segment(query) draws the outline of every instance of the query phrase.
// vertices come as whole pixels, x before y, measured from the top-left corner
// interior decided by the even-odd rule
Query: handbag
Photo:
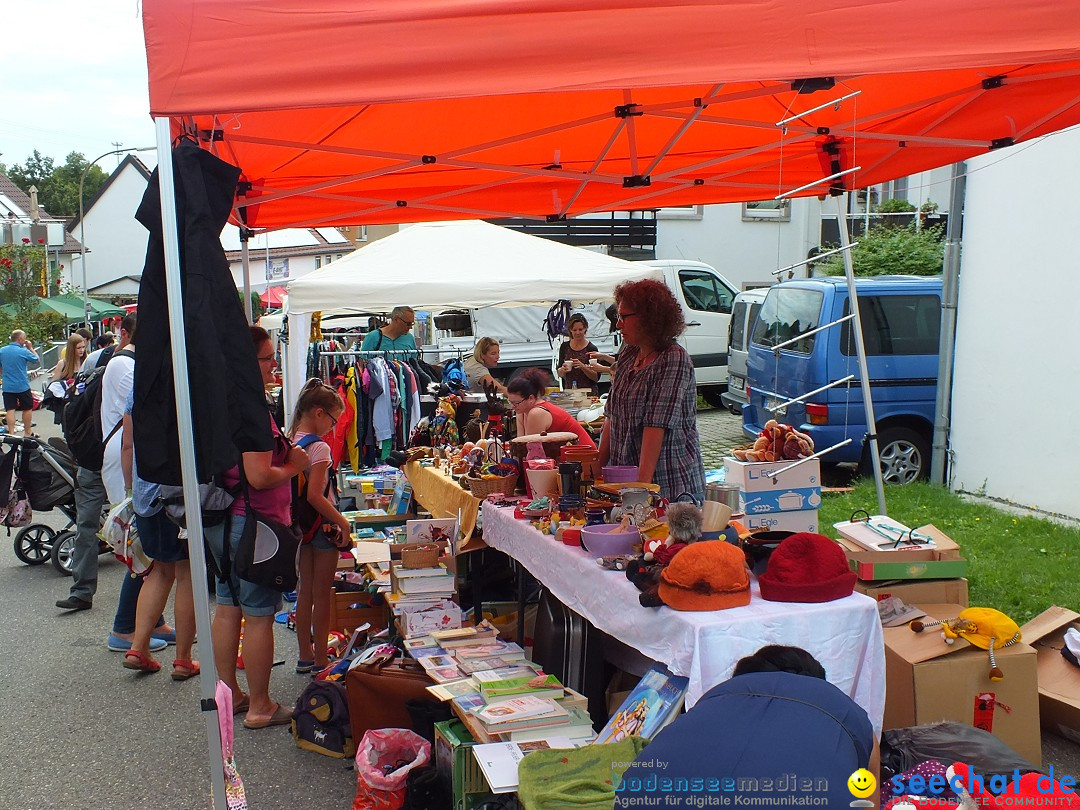
[[[412,719],[406,705],[411,700],[431,698],[425,687],[433,684],[421,665],[411,658],[382,654],[363,662],[358,662],[351,667],[346,677],[347,697],[353,740],[361,740],[366,732],[373,729],[394,728],[412,728]]]
[[[240,483],[245,503],[245,526],[237,546],[236,559],[231,563],[237,576],[242,579],[283,593],[295,590],[298,580],[300,549],[302,537],[294,526],[281,523],[258,512],[251,505],[248,484],[240,464]],[[224,547],[228,548],[228,532]]]

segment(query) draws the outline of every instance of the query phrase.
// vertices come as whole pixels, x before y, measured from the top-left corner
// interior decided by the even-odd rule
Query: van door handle
[[[697,326],[702,326],[701,322],[695,321],[691,321],[686,324],[686,326],[690,327]]]

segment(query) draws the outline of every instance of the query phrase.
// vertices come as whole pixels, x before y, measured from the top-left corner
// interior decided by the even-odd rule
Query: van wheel
[[[883,479],[886,484],[906,485],[929,477],[930,454],[930,443],[921,433],[908,428],[897,427],[884,429],[879,434],[879,454]],[[860,463],[860,474],[865,477],[871,477],[873,473],[871,467],[869,446],[864,448],[862,461]]]
[[[726,392],[726,386],[712,386],[701,389],[701,398],[711,407],[721,409],[725,409],[726,407],[722,400],[722,394]]]

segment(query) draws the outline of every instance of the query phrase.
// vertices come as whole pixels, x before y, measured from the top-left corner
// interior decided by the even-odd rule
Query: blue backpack
[[[470,388],[467,376],[464,371],[463,364],[460,359],[455,358],[446,361],[443,365],[443,382],[452,391],[458,391]]]

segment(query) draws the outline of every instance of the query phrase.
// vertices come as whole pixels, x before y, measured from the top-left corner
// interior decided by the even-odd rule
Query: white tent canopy
[[[536,304],[563,299],[581,302],[609,299],[615,286],[622,281],[662,277],[660,270],[584,249],[573,247],[480,221],[417,223],[288,284],[288,310],[290,314],[349,310],[385,313],[402,304],[419,310]]]
[[[580,303],[609,299],[615,286],[623,281],[650,278],[663,281],[661,269],[566,245],[480,221],[416,223],[288,284],[287,310],[290,339],[285,367],[285,407],[289,416],[305,376],[311,313],[387,312],[402,304],[418,310],[464,309],[497,306],[534,305],[565,299]]]

